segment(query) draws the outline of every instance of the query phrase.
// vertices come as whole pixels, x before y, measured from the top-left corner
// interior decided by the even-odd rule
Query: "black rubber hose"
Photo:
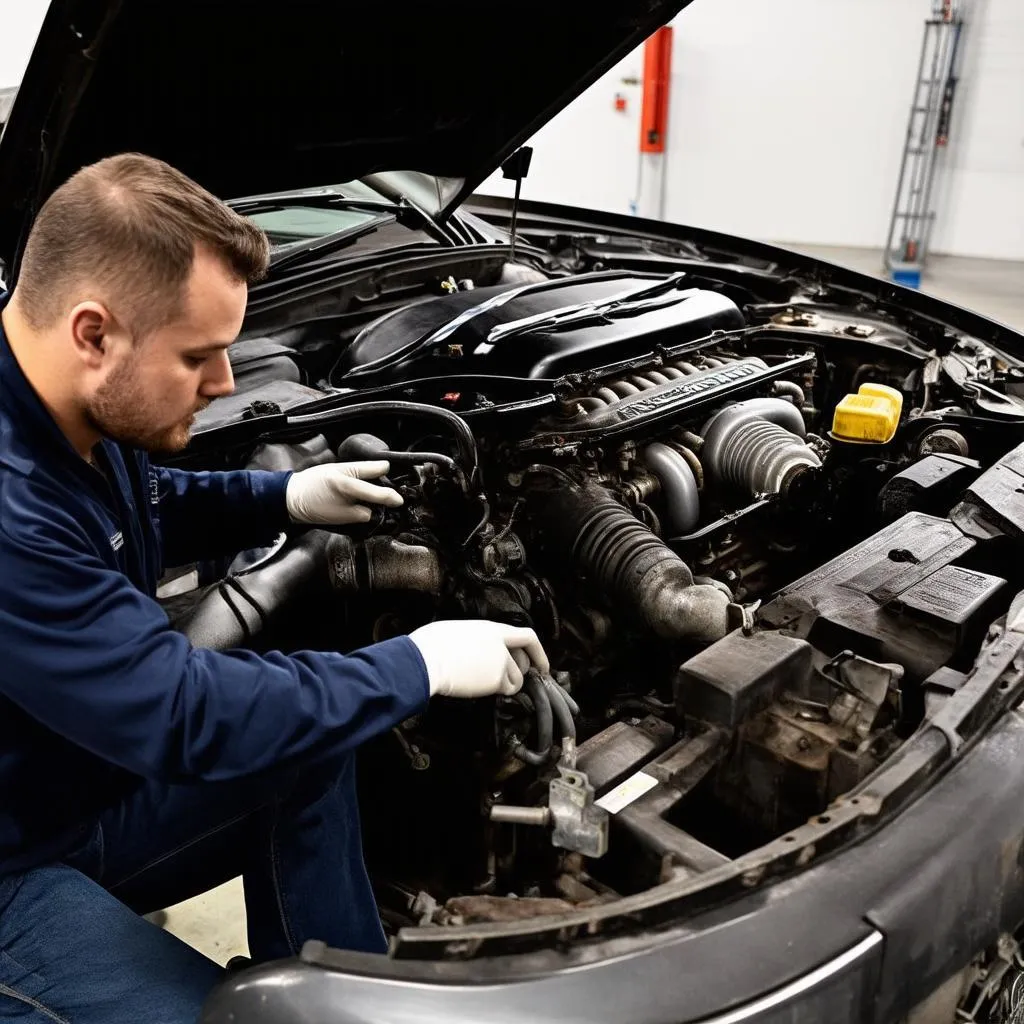
[[[195,647],[223,650],[245,646],[291,603],[303,596],[320,593],[326,598],[330,592],[327,550],[333,534],[315,529],[305,533],[294,542],[281,548],[255,566],[228,578],[204,595],[179,627]]]
[[[396,465],[431,463],[441,465],[453,472],[458,470],[457,463],[450,457],[440,453],[421,451],[401,452],[390,450],[385,442],[369,434],[357,434],[343,440],[337,451],[338,461],[366,461],[380,459],[386,460]]]
[[[537,734],[539,750],[531,750],[522,742],[518,742],[513,749],[514,756],[523,761],[534,766],[542,766],[550,760],[553,746],[553,710],[549,694],[540,676],[534,673],[529,673],[523,686],[534,706],[537,725]]]
[[[560,687],[549,678],[541,677],[550,699],[551,708],[554,718],[558,724],[562,738],[576,739],[576,725],[565,698],[566,696]]]
[[[562,564],[566,552],[608,601],[665,639],[713,642],[729,632],[728,597],[713,586],[695,585],[692,573],[682,559],[602,487],[592,484],[553,487],[537,496],[536,522],[543,524],[549,556]]]
[[[389,400],[355,404],[313,413],[295,415],[287,417],[287,426],[301,427],[337,424],[374,415],[387,414],[440,421],[447,425],[455,437],[461,456],[465,463],[470,481],[476,481],[478,469],[478,452],[475,439],[467,423],[462,418],[448,410],[427,404]]]
[[[551,685],[555,687],[561,695],[574,718],[579,716],[580,710],[579,706],[564,687],[552,678]]]

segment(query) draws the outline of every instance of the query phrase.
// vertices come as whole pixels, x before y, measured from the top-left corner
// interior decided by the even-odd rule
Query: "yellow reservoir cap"
[[[887,443],[896,433],[902,409],[903,398],[899,391],[881,384],[865,383],[860,386],[857,394],[847,394],[835,408],[832,430],[833,436],[838,439],[858,442]]]

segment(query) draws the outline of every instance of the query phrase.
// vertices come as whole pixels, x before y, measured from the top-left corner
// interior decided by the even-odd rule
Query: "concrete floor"
[[[932,257],[922,286],[923,290],[976,311],[1024,332],[1024,263],[979,260],[954,257]],[[241,879],[235,880],[197,898],[169,909],[166,928],[222,965],[234,955],[247,953]],[[870,250],[789,245],[785,246],[876,276],[881,276],[881,252]]]

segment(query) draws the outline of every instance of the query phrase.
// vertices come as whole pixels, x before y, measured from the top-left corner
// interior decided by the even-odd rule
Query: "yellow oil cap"
[[[835,408],[832,430],[832,435],[839,440],[874,443],[886,443],[892,439],[898,427],[903,401],[902,395],[898,390],[881,384],[865,383],[860,386],[857,394],[847,394]]]

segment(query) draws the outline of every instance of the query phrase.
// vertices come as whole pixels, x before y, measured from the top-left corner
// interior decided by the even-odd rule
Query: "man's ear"
[[[111,331],[116,329],[114,321],[108,310],[99,302],[87,301],[78,304],[70,312],[68,320],[72,342],[76,355],[87,365],[94,368],[99,366],[105,354],[109,351]]]

